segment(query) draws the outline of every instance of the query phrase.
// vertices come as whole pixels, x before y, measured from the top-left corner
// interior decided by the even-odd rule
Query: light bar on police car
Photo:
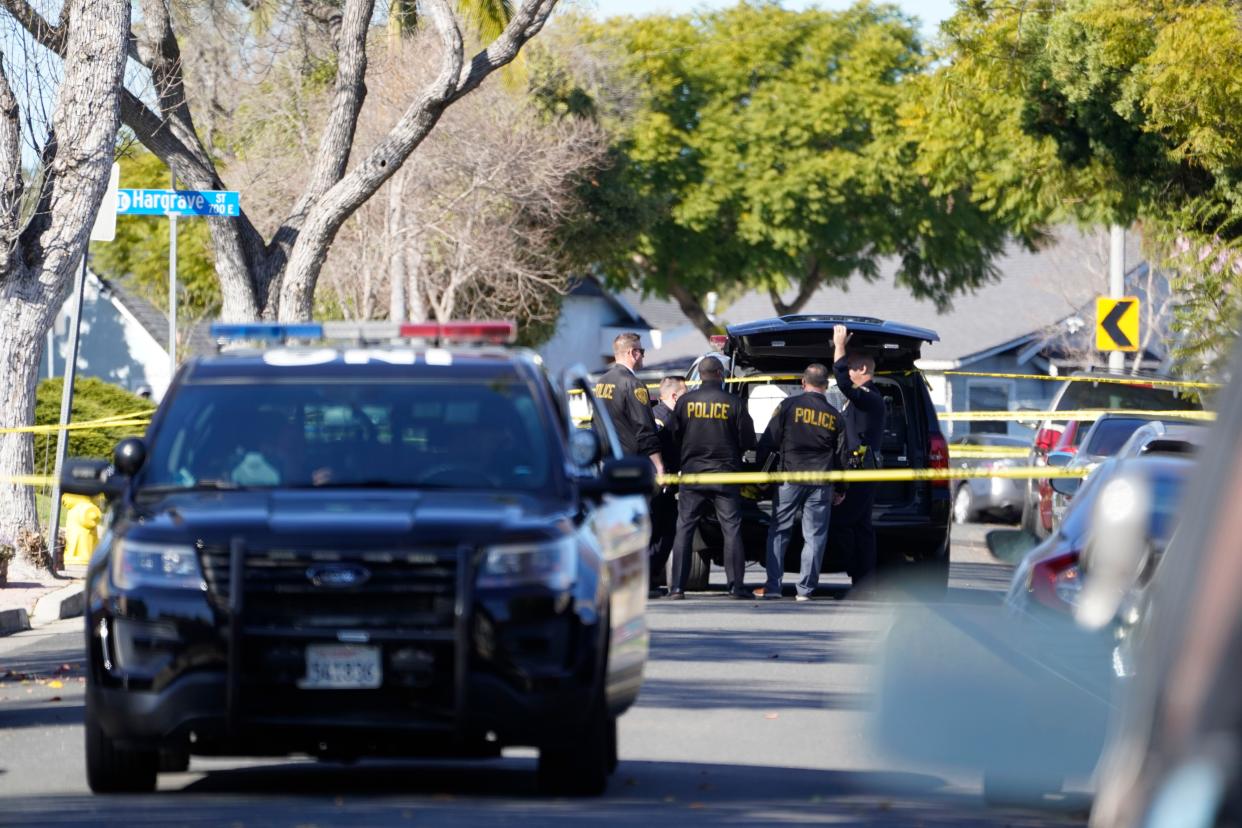
[[[219,342],[235,340],[260,340],[283,341],[291,339],[320,339],[323,335],[323,326],[317,323],[213,323],[210,328],[210,334],[213,339]]]

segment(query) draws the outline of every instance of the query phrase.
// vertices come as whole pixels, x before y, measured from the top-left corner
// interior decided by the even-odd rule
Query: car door
[[[628,705],[637,696],[649,647],[649,633],[645,615],[649,578],[647,549],[650,537],[650,525],[647,499],[640,495],[603,494],[600,498],[580,498],[583,518],[578,530],[581,543],[597,551],[600,568],[598,605],[608,607],[609,639],[606,679],[609,702],[613,707]],[[587,421],[600,443],[602,457],[585,464],[569,453],[570,475],[578,479],[599,474],[603,461],[621,457],[620,442],[606,407],[596,401],[591,380],[583,370],[566,371],[562,386],[566,399],[565,410],[571,414],[567,433],[571,435]]]

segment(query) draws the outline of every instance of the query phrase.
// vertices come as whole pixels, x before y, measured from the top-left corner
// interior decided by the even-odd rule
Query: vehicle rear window
[[[1111,383],[1071,382],[1057,403],[1057,410],[1092,409],[1167,410],[1199,410],[1202,406],[1192,399],[1181,396],[1174,390],[1144,386],[1133,386]]]
[[[1136,418],[1111,418],[1099,421],[1091,431],[1091,439],[1085,447],[1085,451],[1088,455],[1097,457],[1111,456],[1117,453],[1133,433],[1140,427],[1150,421]]]
[[[174,398],[156,436],[143,486],[191,486],[208,482],[250,487],[375,486],[534,490],[547,486],[552,467],[550,435],[528,386],[518,382],[500,380],[489,382],[349,382],[216,384],[183,386]]]

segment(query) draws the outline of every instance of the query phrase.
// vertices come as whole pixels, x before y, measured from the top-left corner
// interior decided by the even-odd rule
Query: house
[[[1061,230],[1050,245],[1035,253],[1014,245],[996,262],[1001,279],[954,299],[950,307],[940,310],[930,301],[919,299],[894,281],[899,264],[894,258],[881,263],[879,278],[872,282],[856,276],[843,286],[820,288],[799,312],[876,317],[931,328],[939,333],[941,341],[925,346],[920,364],[926,375],[938,411],[1025,410],[1047,408],[1060,383],[1002,377],[953,376],[950,372],[1055,376],[1105,361],[1093,350],[1095,298],[1107,290],[1107,237]],[[636,313],[660,327],[660,346],[646,356],[648,365],[680,370],[711,349],[708,340],[672,302],[630,291],[620,296]],[[723,325],[777,316],[770,296],[753,290],[718,310],[713,318]],[[1168,304],[1167,285],[1142,262],[1127,273],[1127,290],[1150,302]],[[1000,431],[1022,436],[1030,433],[1022,424],[997,422],[945,423],[949,431]],[[1163,330],[1152,336],[1140,363],[1143,368],[1159,368],[1166,359]],[[1139,261],[1137,239],[1131,237],[1126,261]],[[1167,329],[1167,312],[1156,323]]]
[[[78,376],[95,377],[137,393],[149,394],[155,401],[161,399],[171,380],[171,368],[167,349],[168,321],[164,312],[122,285],[88,271],[83,297],[77,369]],[[72,294],[62,306],[48,332],[42,360],[44,377],[64,376],[74,302]],[[212,347],[209,338],[197,327],[179,347],[179,357],[207,351]]]
[[[555,374],[574,365],[581,365],[591,372],[601,372],[612,362],[612,342],[617,335],[624,332],[639,333],[644,348],[651,352],[659,351],[663,343],[662,330],[650,323],[622,296],[607,290],[592,276],[576,279],[564,297],[555,332],[538,350],[546,366]]]

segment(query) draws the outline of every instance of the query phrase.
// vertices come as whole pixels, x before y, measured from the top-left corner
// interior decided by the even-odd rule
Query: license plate
[[[327,644],[313,644],[306,647],[306,676],[298,681],[298,686],[305,689],[373,689],[382,686],[382,673],[380,648],[372,646]]]

